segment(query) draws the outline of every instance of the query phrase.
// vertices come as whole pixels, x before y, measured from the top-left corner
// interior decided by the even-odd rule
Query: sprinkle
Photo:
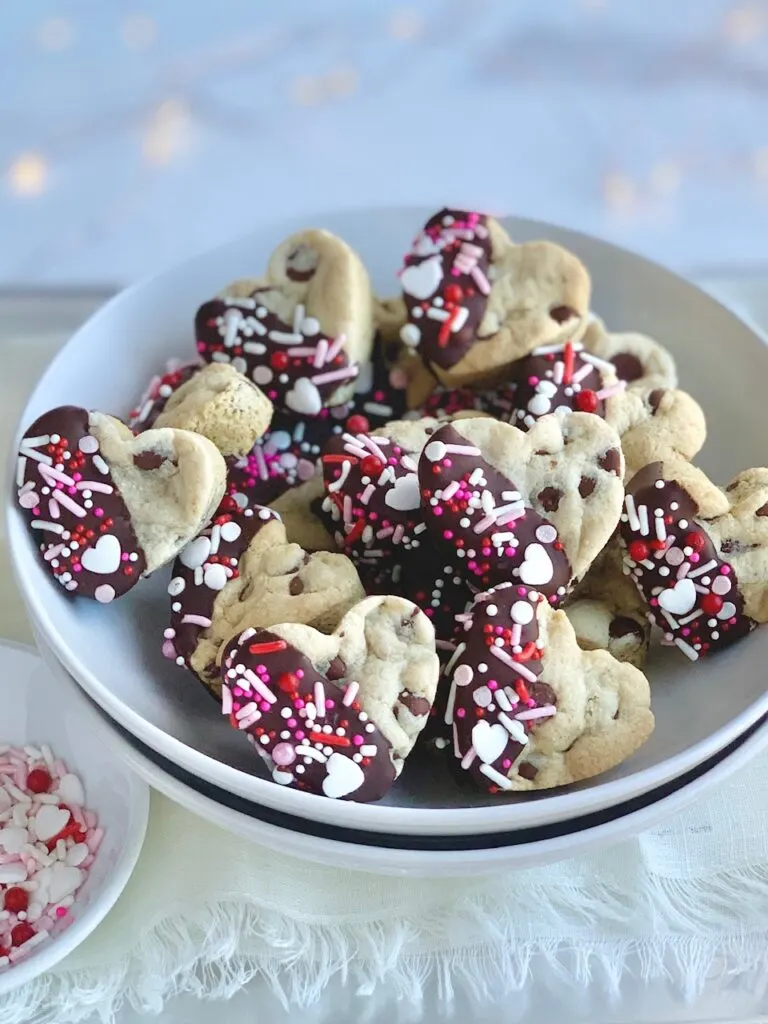
[[[33,520],[30,526],[34,529],[46,530],[60,534],[64,532],[63,525],[52,522],[43,520]]]
[[[316,385],[320,385],[357,376],[359,372],[359,368],[356,364],[310,377],[309,380]]]
[[[515,741],[524,745],[528,743],[528,738],[524,728],[516,719],[511,719],[501,711],[498,716],[499,721],[510,734]]]
[[[350,706],[354,701],[359,689],[359,684],[353,680],[347,686],[342,700],[343,706]]]
[[[465,769],[469,768],[475,759],[476,758],[476,754],[473,747],[470,747],[462,758],[461,761],[461,767]]]
[[[629,494],[625,494],[625,507],[627,514],[630,528],[636,532],[640,530],[640,522],[637,515],[636,508],[633,496]]]
[[[574,352],[573,345],[570,341],[565,344],[564,350],[563,367],[563,383],[567,386],[572,383],[572,379],[574,364]]]
[[[717,565],[717,560],[711,560],[702,566],[698,566],[693,570],[688,573],[688,577],[692,579],[701,576],[714,569]]]
[[[586,351],[582,353],[582,359],[604,372],[615,374],[616,370],[615,366],[611,363],[600,358]]]
[[[480,772],[497,784],[501,788],[508,791],[514,788],[511,781],[491,766],[483,763],[480,767]]]
[[[450,725],[454,723],[454,711],[457,688],[457,684],[454,678],[451,684],[444,714],[444,720],[445,724]]]
[[[323,683],[317,680],[314,685],[314,693],[315,703],[317,710],[317,716],[320,718],[324,717],[326,712],[325,693]]]
[[[675,638],[674,643],[690,660],[695,661],[699,658],[698,652],[685,641],[680,638]]]
[[[212,623],[211,619],[201,615],[193,614],[185,614],[182,619],[182,624],[188,624],[197,625],[203,628],[209,628]]]
[[[542,705],[541,707],[529,709],[516,714],[516,719],[523,721],[536,719],[555,715],[557,710],[555,706],[551,705]]]
[[[637,510],[639,521],[639,527],[642,536],[647,536],[649,533],[649,524],[648,509],[646,505],[641,505]]]
[[[101,455],[95,453],[92,457],[92,462],[96,469],[104,475],[109,475],[109,468],[106,462]]]
[[[300,343],[304,340],[302,335],[286,332],[274,330],[270,330],[267,335],[270,340],[282,344],[288,344],[295,345]],[[213,357],[215,358],[216,353],[213,353]]]
[[[286,641],[280,639],[250,645],[249,650],[250,654],[261,655],[275,653],[284,651],[287,647]],[[247,630],[241,635],[240,640],[241,643],[250,638],[256,632]],[[249,636],[245,637],[245,633],[249,633]]]
[[[454,666],[463,653],[467,646],[465,642],[460,642],[455,649],[453,654],[445,667],[444,672],[446,676],[450,675]],[[462,619],[465,617],[456,615],[456,620]]]
[[[613,396],[623,391],[626,386],[626,381],[621,380],[616,383],[600,390],[596,393],[596,397],[600,400],[604,400]]]
[[[525,679],[531,682],[537,682],[537,676],[525,666],[516,661],[504,650],[495,646],[489,648],[491,654]]]
[[[262,681],[252,670],[246,669],[242,676],[251,684],[252,688],[270,704],[276,703],[277,697]],[[254,650],[250,648],[251,652]]]

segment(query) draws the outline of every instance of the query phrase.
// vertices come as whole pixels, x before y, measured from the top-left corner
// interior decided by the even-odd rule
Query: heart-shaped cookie
[[[664,359],[651,357],[656,349],[666,356],[657,344],[641,335],[628,335],[638,351],[649,345],[653,351],[648,355],[649,373],[642,375],[629,384],[617,377],[614,364],[586,349],[585,345],[571,342],[535,351],[515,364],[512,371],[516,389],[513,400],[514,410],[509,419],[521,429],[529,429],[541,416],[553,413],[563,417],[574,411],[593,413],[605,419],[620,436],[628,477],[655,457],[676,453],[689,460],[701,449],[706,438],[706,426],[703,412],[697,402],[686,392],[660,385],[661,380],[674,376],[673,368],[665,375],[656,363],[664,364]],[[629,357],[632,353],[617,351],[614,355]],[[636,369],[628,363],[626,373]],[[650,367],[659,371],[652,375]]]
[[[639,668],[644,665],[650,641],[650,627],[647,616],[647,606],[623,566],[623,551],[618,537],[614,537],[597,558],[581,581],[577,583],[564,609],[574,629],[579,646],[585,650],[606,650],[619,661],[627,661]]]
[[[498,381],[513,362],[538,346],[577,338],[586,328],[590,290],[589,275],[578,259],[561,247],[544,241],[514,245],[498,222],[482,214],[445,208],[432,216],[414,242],[400,276],[408,319],[401,329],[402,341],[418,350],[425,363],[441,383],[452,386]]]
[[[768,469],[752,469],[739,474],[723,492],[712,484],[702,472],[681,459],[672,457],[646,466],[628,482],[621,528],[626,565],[649,607],[652,620],[664,630],[664,643],[675,645],[693,661],[743,637],[758,623],[768,621]]]
[[[451,729],[454,755],[473,780],[493,793],[550,788],[590,777],[621,763],[645,741],[653,729],[648,682],[638,669],[616,661],[605,651],[581,651],[565,613],[552,610],[544,597],[508,582],[477,596],[469,612],[462,616],[463,630],[456,635],[457,646],[445,668],[449,688],[444,720]]]
[[[419,420],[392,423],[373,434],[353,434],[346,432],[326,443],[322,457],[323,475],[326,493],[320,512],[327,528],[335,537],[339,546],[357,560],[364,559],[369,563],[387,562],[394,551],[416,549],[420,544],[419,536],[424,530],[417,468],[420,453],[437,421]]]
[[[45,567],[68,592],[107,603],[130,590],[141,576],[170,561],[209,520],[224,493],[226,465],[211,441],[189,431],[155,428],[135,437],[130,429],[114,417],[73,406],[61,406],[42,415],[28,429],[20,442],[16,478],[18,504],[36,537]]]
[[[325,552],[307,554],[300,546],[287,543],[284,526],[275,512],[259,506],[237,507],[217,513],[211,525],[185,547],[174,564],[168,590],[171,600],[171,622],[164,634],[163,654],[190,670],[218,697],[220,681],[219,662],[222,645],[237,632],[249,627],[268,628],[276,622],[293,621],[332,630],[349,608],[365,596],[354,566],[344,555]]]
[[[259,388],[228,364],[216,363],[202,368],[173,390],[155,420],[155,427],[170,427],[193,431],[210,439],[225,457],[244,457],[250,452],[258,438],[262,437],[269,427],[273,411],[272,404]]]
[[[412,603],[396,596],[369,597],[348,611],[331,636],[297,623],[284,623],[267,630],[245,629],[226,646],[222,664],[222,709],[236,729],[247,732],[259,754],[267,761],[274,781],[332,798],[365,801],[380,800],[400,772],[428,716],[436,691],[439,666],[434,643],[434,632],[426,616]]]
[[[325,230],[307,230],[290,237],[275,249],[263,278],[236,281],[226,289],[225,294],[200,306],[195,322],[198,353],[206,362],[228,362],[264,390],[277,409],[287,409],[303,416],[317,416],[323,407],[343,404],[353,393],[360,366],[370,360],[373,342],[373,301],[367,272],[357,254],[343,241]]]
[[[512,579],[547,596],[555,604],[566,594],[573,580],[581,577],[612,534],[621,512],[623,461],[617,435],[603,420],[587,414],[573,413],[565,423],[555,416],[544,417],[527,434],[510,425],[483,418],[457,420],[436,430],[425,446],[418,465],[425,519],[434,543],[461,563],[466,577],[476,589]]]

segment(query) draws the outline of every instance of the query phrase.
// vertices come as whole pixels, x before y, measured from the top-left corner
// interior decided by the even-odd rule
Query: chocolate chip
[[[596,479],[584,476],[580,480],[578,489],[580,497],[586,498],[594,492],[596,485]]]
[[[619,379],[629,383],[634,381],[643,376],[644,371],[643,366],[639,358],[633,354],[628,352],[618,353],[611,360],[616,370],[617,375]]]
[[[729,493],[735,490],[739,485],[739,481],[731,481],[725,488],[725,492]]]
[[[134,464],[139,470],[146,471],[150,471],[158,469],[166,460],[162,455],[151,450],[147,450],[134,455],[133,460]]]
[[[518,767],[518,774],[524,779],[531,781],[535,779],[538,774],[538,770],[531,762],[522,762]]]
[[[297,282],[307,282],[313,277],[317,269],[319,257],[316,251],[305,245],[300,245],[287,256],[286,263],[286,276],[291,280]]]
[[[557,511],[563,492],[557,488],[553,487],[547,487],[537,494],[538,500],[542,507],[547,512],[553,512]]]
[[[535,451],[535,454],[539,456],[551,454],[545,449],[539,449]]]
[[[762,506],[756,511],[755,515],[759,517],[764,517],[768,516],[768,502]]]
[[[613,639],[617,639],[629,635],[635,635],[642,638],[642,627],[633,619],[627,616],[616,616],[611,621],[609,627],[609,636]]]
[[[566,305],[562,305],[551,308],[549,312],[550,317],[558,324],[562,324],[571,319],[578,317],[578,313],[573,309]]]
[[[290,595],[295,596],[302,594],[305,588],[302,579],[297,575],[292,578],[289,585],[289,591]]]
[[[334,681],[344,677],[347,670],[346,664],[341,657],[337,656],[330,662],[328,669],[325,674],[329,681]]]
[[[754,543],[750,544],[746,544],[733,538],[727,538],[722,541],[720,548],[721,552],[725,554],[742,553],[753,550],[760,545]]]
[[[609,448],[598,460],[599,467],[607,472],[618,475],[621,463],[621,454],[618,448]]]
[[[655,389],[649,393],[647,400],[654,416],[658,411],[659,407],[666,393],[666,389]]]
[[[408,691],[403,689],[398,696],[398,702],[409,710],[414,717],[421,717],[429,714],[431,708],[431,704],[426,698],[415,695]]]

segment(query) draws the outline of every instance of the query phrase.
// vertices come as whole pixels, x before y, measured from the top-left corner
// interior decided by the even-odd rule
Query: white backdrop
[[[379,203],[461,201],[481,207],[558,221],[612,238],[677,267],[768,262],[768,5],[764,0],[393,0],[115,0],[37,0],[0,6],[0,284],[115,282],[134,279],[249,229],[259,216]]]

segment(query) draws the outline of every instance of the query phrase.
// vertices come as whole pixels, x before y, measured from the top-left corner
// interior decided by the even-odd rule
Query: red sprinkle
[[[570,341],[565,344],[563,359],[564,365],[563,383],[567,386],[571,384],[574,367],[574,351],[572,343]]]
[[[283,639],[276,640],[257,644],[251,644],[249,647],[249,652],[256,655],[280,652],[286,649],[287,645]]]
[[[310,741],[330,746],[349,747],[351,744],[350,738],[343,736],[339,736],[334,734],[316,733],[309,733]]]
[[[598,407],[599,401],[595,392],[589,389],[585,389],[576,394],[575,403],[578,410],[582,412],[595,413]]]
[[[27,922],[19,922],[11,931],[11,940],[13,946],[19,946],[26,942],[34,936],[35,932],[34,928]]]
[[[52,781],[49,772],[44,768],[36,768],[29,772],[27,779],[27,788],[35,794],[44,793],[49,791]]]
[[[628,547],[628,553],[633,560],[638,562],[647,558],[649,553],[648,545],[644,542],[639,540],[635,540],[630,543]]]
[[[360,414],[354,414],[347,420],[347,426],[348,430],[355,434],[362,433],[367,433],[370,428],[369,420],[364,416]]]
[[[28,909],[29,903],[29,895],[26,890],[18,886],[14,886],[5,891],[4,898],[4,909],[17,914]]]
[[[700,602],[701,607],[705,614],[710,615],[715,615],[723,608],[723,599],[718,595],[714,593],[709,593],[702,596]]]

